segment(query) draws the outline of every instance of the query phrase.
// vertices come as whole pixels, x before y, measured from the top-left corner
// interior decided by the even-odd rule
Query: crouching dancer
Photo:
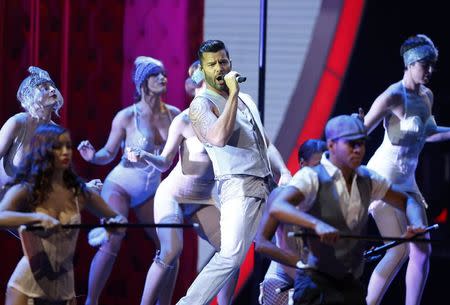
[[[320,238],[306,238],[309,251],[306,265],[298,264],[294,256],[281,249],[271,257],[285,265],[301,267],[296,278],[294,297],[295,304],[365,304],[366,289],[358,279],[362,275],[364,243],[359,240],[339,238],[339,234],[364,234],[367,228],[368,210],[371,201],[380,199],[397,208],[405,210],[409,221],[408,234],[410,235],[424,231],[425,217],[419,204],[406,194],[393,190],[389,182],[381,176],[361,165],[365,150],[366,129],[360,119],[342,114],[332,119],[327,123],[325,132],[329,152],[324,154],[319,165],[311,168],[306,167],[297,172],[289,184],[275,196],[268,216],[263,219],[260,235],[267,239],[271,239],[270,232],[264,229],[272,222],[277,221],[298,225],[315,232]]]

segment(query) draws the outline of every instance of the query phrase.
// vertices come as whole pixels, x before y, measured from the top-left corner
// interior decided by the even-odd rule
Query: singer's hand
[[[234,94],[239,92],[240,88],[237,80],[237,76],[239,76],[239,73],[235,71],[231,71],[225,75],[224,78],[225,83],[229,90],[229,95]]]

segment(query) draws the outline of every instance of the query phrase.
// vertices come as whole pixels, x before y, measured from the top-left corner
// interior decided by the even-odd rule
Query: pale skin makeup
[[[144,86],[141,87],[141,100],[136,104],[140,117],[140,130],[151,132],[155,130],[159,133],[164,141],[167,139],[170,120],[167,111],[171,112],[172,116],[176,116],[180,111],[176,108],[167,104],[167,110],[163,109],[162,106],[161,95],[167,91],[167,79],[164,72],[157,75],[153,75],[149,77]],[[87,161],[96,164],[102,165],[107,164],[112,161],[119,151],[122,141],[126,138],[127,134],[134,128],[134,120],[133,107],[131,106],[120,111],[113,120],[111,130],[107,142],[103,148],[97,151],[88,140],[83,141],[79,144],[78,149],[82,157]]]
[[[24,149],[27,148],[36,128],[40,125],[52,122],[51,118],[54,108],[60,97],[57,93],[57,90],[51,82],[45,82],[34,88],[40,93],[36,96],[35,105],[30,106],[35,108],[38,118],[31,116],[28,111],[16,114],[8,119],[0,130],[0,159],[9,158],[7,154],[10,150],[13,144],[14,140],[18,138],[23,131],[24,127],[26,129],[25,136],[21,144],[21,148],[11,157],[14,160],[7,160],[4,163],[6,174],[10,177],[4,177],[4,183],[12,179],[19,164],[25,155]],[[88,182],[87,186],[98,192],[101,188],[101,182],[99,179],[95,179]]]
[[[431,116],[434,100],[433,92],[427,87],[434,71],[435,60],[418,60],[405,67],[402,80],[391,85],[375,99],[366,115],[360,114],[369,133],[373,131],[383,120],[391,115],[395,116],[401,121],[405,116],[405,92],[408,97],[409,102],[415,105],[417,115],[425,125]],[[404,261],[409,257],[406,279],[406,304],[420,304],[421,295],[425,286],[429,268],[429,257],[431,250],[429,245],[410,244],[402,248],[390,249],[376,267],[369,282],[367,302],[371,305],[379,304],[391,281]],[[426,142],[437,142],[450,140],[450,128],[445,126],[437,126],[432,130],[428,130],[426,137]],[[404,225],[383,226],[382,230],[387,230],[384,234],[395,234],[392,232],[404,230]],[[373,213],[376,222],[384,220],[388,223],[394,223],[386,217],[376,216],[389,211],[381,208]],[[400,146],[407,148],[416,146],[417,140],[413,137],[410,142],[406,136]],[[422,216],[426,217],[426,210],[422,207]],[[393,219],[398,220],[394,214]],[[398,175],[398,171],[393,172]]]
[[[39,105],[35,107],[37,110],[38,118],[32,117],[28,111],[18,113],[9,118],[4,124],[0,130],[0,160],[6,157],[8,158],[7,154],[10,150],[13,144],[14,140],[18,138],[24,128],[27,130],[23,139],[22,145],[22,149],[18,150],[14,156],[9,156],[15,160],[7,160],[4,162],[6,174],[10,177],[4,177],[5,181],[11,180],[14,175],[18,165],[25,155],[24,149],[28,146],[32,136],[37,127],[42,124],[51,122],[51,115],[54,111],[53,107],[59,98],[54,87],[50,82],[46,82],[35,88],[40,92],[35,103]]]
[[[427,62],[418,61],[409,65],[405,71],[401,84],[397,83],[393,84],[375,99],[369,111],[366,115],[362,114],[364,118],[364,123],[369,133],[373,131],[384,118],[391,113],[402,119],[405,114],[402,85],[410,92],[414,94],[415,98],[419,103],[423,103],[427,112],[424,116],[429,116],[432,112],[434,96],[431,90],[425,86],[430,80],[433,72],[434,62]],[[450,139],[450,127],[438,126],[434,133],[428,136],[427,142],[433,142],[444,141]]]
[[[118,112],[113,120],[109,136],[105,145],[97,151],[88,140],[83,141],[77,146],[82,158],[91,163],[102,165],[110,163],[117,155],[123,142],[127,142],[127,138],[136,132],[134,106],[139,116],[138,123],[139,132],[146,138],[153,138],[155,147],[164,144],[167,140],[171,119],[180,113],[178,108],[162,103],[162,95],[167,91],[167,78],[164,71],[154,75],[150,75],[140,88],[140,100],[133,105],[125,108]],[[113,267],[116,253],[120,247],[121,239],[117,238],[111,240],[98,251],[92,262],[89,283],[88,296],[85,305],[94,305],[98,304],[99,297]],[[128,215],[130,208],[130,199],[121,186],[107,180],[102,190],[102,194],[111,206],[124,215]],[[140,223],[153,223],[153,196],[133,209]],[[129,161],[133,162],[137,161],[134,151],[141,151],[134,147],[125,147],[126,156]],[[155,229],[147,228],[146,233],[152,239],[157,247],[159,242],[157,238]]]

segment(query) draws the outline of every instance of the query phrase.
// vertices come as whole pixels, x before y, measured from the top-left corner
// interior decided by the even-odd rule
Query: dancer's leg
[[[141,305],[153,305],[159,299],[159,305],[163,305],[170,304],[177,275],[178,267],[178,259],[183,247],[183,233],[181,229],[167,228],[158,228],[156,231],[161,247],[155,257],[153,262],[148,271],[141,301]],[[154,221],[157,223],[182,223],[182,213],[178,204],[166,189],[166,185],[163,180],[155,195],[154,214]]]
[[[149,198],[146,202],[135,207],[134,206],[134,211],[139,222],[142,223],[155,223],[154,214],[154,198]],[[154,243],[156,248],[159,248],[159,240],[155,228],[146,228],[144,229],[147,235],[151,238]]]
[[[108,279],[113,267],[117,254],[119,251],[123,235],[112,234],[109,241],[100,247],[92,261],[89,274],[88,289],[88,293],[85,305],[97,305],[99,297]],[[105,181],[102,191],[102,196],[107,203],[119,213],[126,217],[128,216],[129,204],[129,198],[125,191],[119,186],[111,182]]]
[[[402,244],[388,250],[382,259],[375,268],[371,276],[368,287],[368,294],[366,300],[368,305],[375,305],[379,304],[393,279],[407,258],[409,253],[407,244]],[[405,213],[383,202],[377,202],[372,210],[372,215],[375,220],[379,231],[382,236],[396,236],[400,237],[405,232],[407,223]]]
[[[262,287],[262,295],[260,295],[261,300],[263,305],[288,305],[290,289],[281,292],[277,292],[277,289],[281,289],[285,287],[290,285],[283,280],[275,278],[266,278],[261,284],[260,291]]]
[[[170,304],[172,294],[173,294],[174,283],[168,283],[169,277],[176,280],[177,273],[178,259],[183,247],[183,237],[181,229],[167,228],[159,228],[158,231],[161,247],[148,271],[142,298],[141,305],[152,305],[158,298],[160,305]],[[181,223],[176,217],[172,217],[161,220],[161,223]]]
[[[161,286],[165,288],[159,292],[158,298],[159,300],[158,305],[167,304],[172,304],[172,300],[173,294],[175,287],[179,269],[179,259],[177,259],[173,264],[174,268],[170,270],[170,271],[164,279]]]
[[[421,303],[421,299],[428,275],[429,269],[429,260],[431,253],[431,244],[410,243],[410,252],[408,265],[406,275],[406,305],[418,305]],[[422,209],[422,218],[425,224],[427,222],[425,209]],[[429,239],[429,233],[425,236]]]

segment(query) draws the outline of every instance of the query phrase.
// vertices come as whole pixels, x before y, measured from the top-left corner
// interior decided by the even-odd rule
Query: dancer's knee
[[[410,251],[410,260],[415,262],[419,264],[424,264],[428,262],[432,252],[431,245],[427,244],[421,244],[417,243],[412,245]]]
[[[160,241],[161,248],[157,256],[159,260],[168,265],[172,265],[180,256],[183,248],[183,241],[182,232],[180,229],[170,228],[159,228],[158,231],[158,237]],[[181,223],[180,217],[176,215],[172,215],[161,219],[161,223]]]
[[[118,252],[119,252],[122,240],[124,236],[124,234],[111,234],[111,235],[108,241],[101,246],[99,250],[105,253],[109,254],[113,256],[117,256]]]
[[[409,254],[409,248],[407,244],[401,244],[399,245],[394,247],[390,249],[386,252],[386,256],[390,258],[389,259],[393,261],[404,262],[408,258]]]
[[[155,263],[164,269],[168,270],[172,270],[176,268],[176,265],[178,256],[171,260],[170,261],[168,256],[164,257],[160,254],[163,254],[158,250],[155,256],[154,261]]]
[[[180,257],[183,247],[182,242],[180,243],[176,243],[162,244],[161,249],[159,252],[159,258],[163,261],[168,264],[173,264],[171,263]]]

